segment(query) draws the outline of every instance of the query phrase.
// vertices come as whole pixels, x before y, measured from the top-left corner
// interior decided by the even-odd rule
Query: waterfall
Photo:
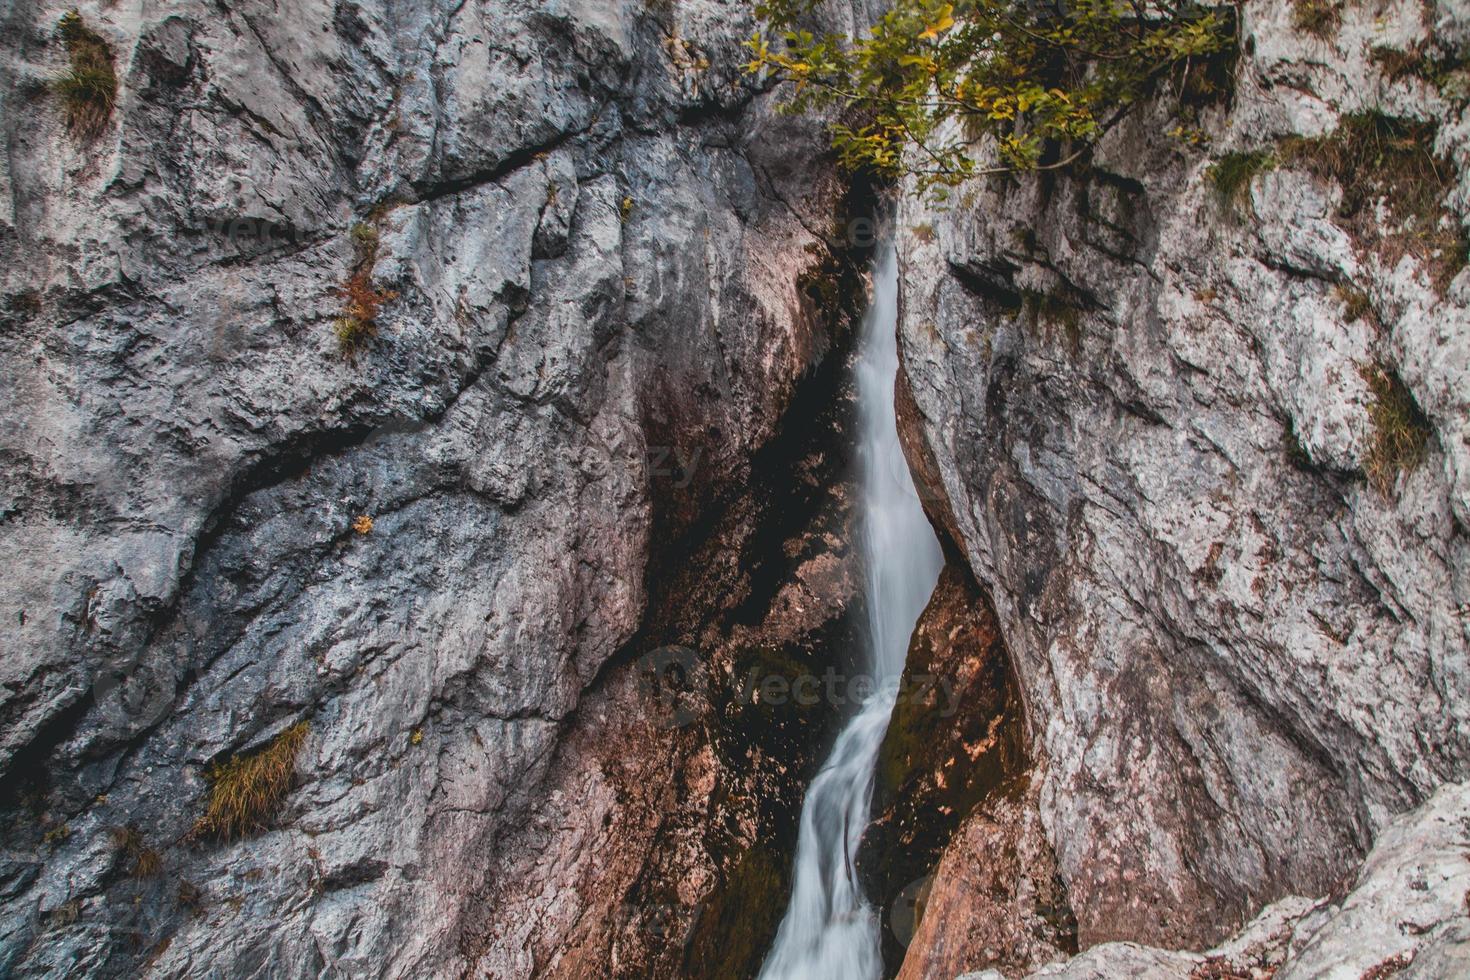
[[[881,975],[880,916],[868,904],[857,881],[854,864],[857,847],[868,822],[874,768],[897,693],[910,635],[943,566],[940,548],[923,512],[898,443],[893,392],[897,369],[897,266],[893,247],[881,248],[873,270],[873,299],[863,323],[856,378],[859,403],[860,519],[868,615],[867,646],[862,659],[877,688],[841,733],[831,754],[807,791],[801,816],[791,901],[760,975],[763,980],[873,980]]]

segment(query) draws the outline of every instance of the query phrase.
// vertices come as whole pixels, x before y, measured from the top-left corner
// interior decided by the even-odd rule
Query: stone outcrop
[[[913,901],[951,837],[969,813],[1024,769],[1023,724],[995,614],[964,567],[951,563],[944,568],[913,633],[893,713],[875,764],[871,822],[858,853],[858,871],[869,899],[886,912],[883,946],[886,962],[895,970],[904,960],[904,949],[911,935],[894,922],[895,908]]]
[[[736,869],[757,840],[777,850],[820,718],[781,718],[735,745],[718,698],[699,701],[693,724],[669,727],[638,675],[647,654],[683,643],[713,669],[765,652],[799,664],[824,662],[842,640],[851,572],[843,538],[841,370],[858,280],[834,225],[847,205],[817,121],[781,117],[741,68],[749,9],[717,1],[306,3],[80,4],[80,17],[112,55],[119,88],[98,132],[68,131],[50,82],[66,65],[57,6],[6,4],[0,112],[0,370],[10,402],[0,440],[0,619],[5,623],[0,671],[0,974],[72,976],[539,975],[639,971],[681,955],[678,929],[723,942],[727,925],[690,926],[705,903],[786,873],[774,852]],[[244,757],[306,721],[291,790],[257,835],[223,842],[196,832],[215,764]],[[641,905],[621,935],[588,933],[614,906],[664,894],[673,924]],[[851,9],[831,4],[832,27],[851,28]]]
[[[1347,895],[1336,901],[1288,897],[1266,908],[1240,933],[1206,954],[1191,954],[1120,942],[1099,945],[1066,963],[1049,966],[1028,975],[1083,980],[1135,977],[1151,980],[1324,980],[1382,980],[1389,977],[1429,980],[1470,975],[1470,866],[1464,858],[1470,847],[1470,785],[1449,783],[1418,809],[1386,826]],[[989,971],[964,975],[963,980],[1003,980],[1004,973]]]
[[[1399,815],[1470,774],[1470,536],[1470,275],[1456,274],[1470,175],[1464,95],[1413,60],[1463,58],[1470,13],[1462,3],[1345,3],[1326,37],[1304,32],[1286,2],[1241,4],[1242,49],[1230,98],[1201,110],[1202,147],[1172,137],[1174,101],[1146,105],[1105,138],[1085,170],[959,187],[944,206],[911,193],[901,207],[902,347],[917,429],[909,454],[935,512],[992,600],[1015,670],[1037,768],[1039,813],[1085,948],[1115,940],[1194,950],[1222,941],[1268,905],[1291,895],[1333,895]],[[1398,132],[1391,147],[1349,173],[1355,196],[1395,152],[1436,160],[1433,215],[1405,215],[1396,172],[1352,201],[1324,153],[1363,132]],[[1423,446],[1422,459],[1382,466],[1385,425]]]
[[[1077,953],[1076,926],[1037,807],[1039,783],[1022,773],[969,812],[948,842],[922,895],[922,906],[898,976],[900,980],[921,980],[933,977],[951,978],[969,970],[1000,967],[1013,976]]]

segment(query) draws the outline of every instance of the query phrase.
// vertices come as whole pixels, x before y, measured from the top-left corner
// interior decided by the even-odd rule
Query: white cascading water
[[[869,632],[866,665],[877,689],[840,734],[833,752],[809,788],[804,801],[796,853],[792,898],[760,975],[761,980],[876,980],[882,973],[879,914],[867,903],[856,878],[854,863],[857,847],[868,822],[874,767],[896,697],[911,632],[934,587],[942,565],[941,549],[924,515],[898,443],[894,403],[897,366],[897,266],[893,247],[882,247],[875,264],[873,299],[864,321],[855,380],[859,402],[860,512]]]

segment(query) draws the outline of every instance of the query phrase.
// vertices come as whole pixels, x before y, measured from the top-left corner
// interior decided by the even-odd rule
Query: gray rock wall
[[[66,65],[53,5],[5,3],[0,123],[0,377],[10,399],[0,437],[0,767],[5,845],[0,871],[0,973],[38,975],[283,976],[430,976],[471,968],[484,947],[465,941],[465,921],[481,922],[492,866],[519,867],[496,850],[544,801],[548,773],[568,732],[594,724],[575,710],[646,616],[649,556],[735,499],[796,393],[843,328],[808,292],[843,271],[831,225],[843,199],[816,122],[779,118],[739,68],[752,25],[746,4],[719,1],[306,3],[81,4],[83,21],[112,47],[120,86],[109,124],[93,139],[66,132],[50,82]],[[292,791],[267,833],[234,844],[192,839],[211,763],[256,748],[300,719],[311,723]],[[364,271],[387,294],[375,339],[347,359],[332,332],[369,233],[379,242]],[[573,875],[543,866],[539,898],[499,910],[556,935],[581,914]],[[110,831],[133,823],[165,873],[136,880]]]
[[[1470,617],[1470,278],[1461,273],[1443,290],[1431,282],[1431,236],[1460,229],[1470,188],[1465,102],[1412,73],[1392,80],[1372,49],[1411,50],[1415,42],[1463,43],[1470,17],[1463,3],[1343,3],[1341,26],[1322,39],[1295,28],[1290,3],[1245,2],[1234,101],[1203,112],[1207,149],[1170,138],[1172,105],[1148,105],[1102,143],[1090,173],[965,186],[943,207],[908,194],[900,214],[904,359],[923,433],[912,457],[932,454],[936,475],[925,491],[952,511],[957,542],[993,598],[1026,702],[1031,740],[1045,761],[1039,808],[1079,923],[1082,947],[1113,939],[1195,948],[1223,939],[1264,905],[1289,894],[1325,895],[1354,870],[1388,820],[1470,772]],[[1364,228],[1342,218],[1342,188],[1285,157],[1252,179],[1239,205],[1219,200],[1208,168],[1229,151],[1276,150],[1278,138],[1329,133],[1343,116],[1372,109],[1433,124],[1433,153],[1453,170],[1440,228],[1417,225],[1411,248],[1386,247],[1403,216],[1381,206]],[[1424,461],[1379,489],[1363,477],[1374,438],[1374,393],[1361,369],[1379,364],[1396,373],[1428,421]]]

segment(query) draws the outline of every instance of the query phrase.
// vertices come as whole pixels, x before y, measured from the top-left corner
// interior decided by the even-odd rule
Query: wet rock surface
[[[936,977],[950,978],[971,970],[1001,969],[1008,975],[1018,975],[1077,953],[1076,925],[1037,806],[1039,784],[1023,773],[992,793],[967,816],[949,840],[928,884],[915,897],[922,899],[898,978],[908,980]]]
[[[893,714],[876,762],[872,808],[873,818],[858,852],[857,869],[869,899],[885,911],[884,956],[891,970],[903,962],[908,936],[893,920],[895,904],[910,900],[904,893],[933,872],[947,843],[973,809],[1024,768],[1023,723],[994,613],[965,568],[951,564],[942,571],[931,598],[915,627]]]

